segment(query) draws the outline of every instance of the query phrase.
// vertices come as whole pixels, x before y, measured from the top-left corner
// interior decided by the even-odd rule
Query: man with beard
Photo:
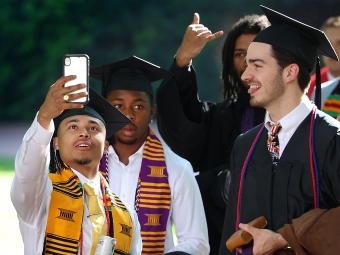
[[[228,181],[226,182],[229,166],[229,159],[234,140],[238,135],[263,122],[265,110],[260,108],[255,108],[249,105],[249,97],[245,84],[239,79],[246,66],[244,60],[248,46],[252,41],[256,34],[269,25],[267,17],[256,15],[246,15],[233,25],[225,41],[222,51],[222,77],[224,85],[224,94],[225,100],[219,103],[202,102],[198,100],[197,94],[198,90],[195,71],[191,63],[207,43],[221,36],[222,32],[212,34],[208,28],[199,23],[199,17],[196,12],[192,23],[187,29],[170,70],[175,75],[174,79],[165,79],[157,91],[157,105],[158,109],[157,122],[159,131],[163,138],[175,153],[188,160],[192,164],[194,171],[200,173],[197,177],[206,213],[211,250],[211,254],[217,254],[219,249],[226,204],[228,188]]]
[[[110,145],[108,152],[101,165],[101,170],[108,178],[110,187],[126,202],[134,206],[140,221],[143,244],[143,254],[184,254],[207,255],[209,251],[207,228],[203,206],[198,187],[194,177],[193,170],[189,162],[175,154],[167,146],[161,142],[149,126],[155,113],[156,108],[153,104],[153,94],[151,82],[171,76],[169,72],[134,56],[114,63],[91,69],[89,74],[93,77],[104,81],[103,94],[110,103],[131,119],[131,123],[115,134],[109,139]],[[174,224],[179,245],[175,246],[172,230]]]
[[[55,254],[94,255],[100,236],[110,236],[116,238],[115,253],[141,255],[142,244],[137,216],[133,209],[122,203],[118,197],[110,191],[107,183],[99,171],[99,162],[107,148],[106,135],[111,135],[127,124],[129,120],[102,97],[93,90],[89,91],[90,103],[86,106],[70,101],[86,96],[86,92],[70,94],[85,87],[85,83],[65,88],[65,83],[76,78],[75,76],[67,76],[59,79],[51,86],[45,100],[31,126],[25,135],[15,160],[15,174],[11,189],[11,198],[18,215],[21,232],[24,244],[24,254]],[[46,173],[49,167],[50,173]]]
[[[315,67],[317,56],[316,50],[326,56],[338,60],[336,53],[323,32],[263,6],[261,6],[272,25],[258,34],[248,48],[246,59],[247,67],[241,78],[249,85],[250,105],[257,107],[262,107],[266,109],[265,123],[254,128],[236,139],[231,156],[231,184],[220,251],[220,255],[233,254],[226,249],[225,242],[234,232],[240,229],[250,233],[253,238],[253,244],[242,248],[242,254],[304,254],[334,254],[340,247],[336,237],[340,235],[338,226],[339,218],[340,192],[340,157],[340,123],[330,116],[320,111],[308,98],[305,93],[310,81],[310,73]],[[267,229],[257,229],[245,224],[263,215],[267,221]]]

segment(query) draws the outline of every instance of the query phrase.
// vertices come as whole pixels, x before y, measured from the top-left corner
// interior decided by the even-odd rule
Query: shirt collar
[[[271,120],[268,111],[266,112],[265,117],[265,125],[269,132],[271,129],[271,124],[275,124],[280,123],[282,127],[282,129],[285,132],[295,131],[296,129],[301,123],[308,115],[311,111],[313,107],[313,105],[306,95],[304,95],[301,103],[289,113],[281,119],[276,123]]]
[[[335,79],[337,77],[335,77],[331,74],[329,70],[328,69],[327,75],[328,81]]]
[[[145,141],[140,148],[133,154],[129,156],[129,162],[131,158],[133,158],[143,155],[143,150],[145,145]],[[113,156],[113,158],[117,161],[119,161],[119,158],[117,154],[112,145],[110,145],[108,149],[108,154],[109,156]]]
[[[77,175],[79,179],[83,186],[84,183],[91,182],[95,184],[99,189],[100,191],[100,178],[99,171],[97,174],[94,179],[90,180],[82,174],[76,170],[72,168],[72,171]]]

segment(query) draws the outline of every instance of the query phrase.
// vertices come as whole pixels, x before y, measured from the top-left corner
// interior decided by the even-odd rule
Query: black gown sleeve
[[[340,134],[338,131],[334,136],[334,137],[331,141],[327,151],[327,154],[324,165],[320,170],[323,172],[322,175],[326,184],[327,188],[328,188],[327,193],[330,193],[330,200],[335,201],[332,207],[340,206]]]
[[[198,91],[195,72],[192,66],[181,68],[174,62],[169,70],[175,75],[163,81],[157,90],[156,100],[157,104],[157,121],[158,129],[162,137],[165,141],[175,153],[189,161],[195,170],[199,165],[201,160],[204,156],[211,120],[214,108],[214,104],[200,102],[197,95]]]
[[[196,75],[194,68],[192,65],[182,68],[178,67],[174,60],[170,68],[170,72],[174,74],[174,79],[178,92],[180,103],[182,107],[185,116],[188,120],[192,122],[199,123],[202,121],[202,105],[198,98],[198,88],[197,84]]]
[[[230,165],[231,167],[230,169],[231,179],[229,191],[228,202],[228,206],[227,206],[224,220],[223,227],[221,242],[220,244],[219,255],[224,255],[235,254],[235,252],[233,253],[228,250],[226,246],[226,242],[229,238],[235,231],[236,227],[235,225],[236,217],[236,209],[238,185],[238,180],[234,162],[234,154],[235,150],[233,149],[231,153],[231,158],[230,156],[231,161]],[[234,145],[235,147],[235,142]]]
[[[278,231],[290,245],[297,254],[311,254],[316,255],[337,253],[340,249],[340,243],[337,241],[340,234],[339,222],[340,222],[340,140],[340,135],[338,131],[331,140],[327,149],[324,164],[319,168],[320,176],[324,182],[322,188],[323,196],[327,203],[323,204],[320,204],[320,208],[313,209],[305,213],[298,218],[292,220],[292,224],[286,224],[280,229]]]

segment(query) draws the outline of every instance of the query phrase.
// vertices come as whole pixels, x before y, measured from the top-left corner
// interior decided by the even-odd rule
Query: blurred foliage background
[[[186,28],[191,22],[194,12],[199,12],[201,19],[201,23],[210,28],[212,32],[223,30],[226,34],[231,24],[238,20],[244,14],[261,13],[259,5],[261,4],[316,27],[320,27],[323,21],[328,17],[340,14],[340,0],[278,0],[274,1],[266,0],[259,1],[253,0],[198,0],[194,1],[172,0],[142,0],[87,1],[83,0],[2,0],[0,4],[0,58],[1,62],[0,71],[0,122],[30,122],[42,103],[50,85],[62,76],[62,55],[73,53],[87,53],[90,57],[91,67],[97,66],[135,55],[167,69],[170,65],[174,55],[180,44]],[[194,65],[198,73],[199,91],[201,100],[222,101],[222,84],[220,80],[221,60],[221,49],[226,35],[207,45],[194,61]],[[98,89],[100,85],[96,81],[91,79],[90,84]],[[155,89],[160,84],[155,84]]]

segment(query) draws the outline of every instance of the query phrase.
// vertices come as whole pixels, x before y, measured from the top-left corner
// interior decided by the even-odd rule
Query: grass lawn
[[[0,157],[0,177],[5,176],[13,176],[14,174],[14,158]]]
[[[14,208],[10,199],[10,189],[12,181],[14,174],[14,158],[6,158],[0,157],[0,193],[2,194],[0,197],[0,203],[2,208],[0,211],[0,236],[1,250],[1,254],[7,254],[20,255],[24,254],[23,247],[23,243],[21,238],[17,216],[16,212]]]

